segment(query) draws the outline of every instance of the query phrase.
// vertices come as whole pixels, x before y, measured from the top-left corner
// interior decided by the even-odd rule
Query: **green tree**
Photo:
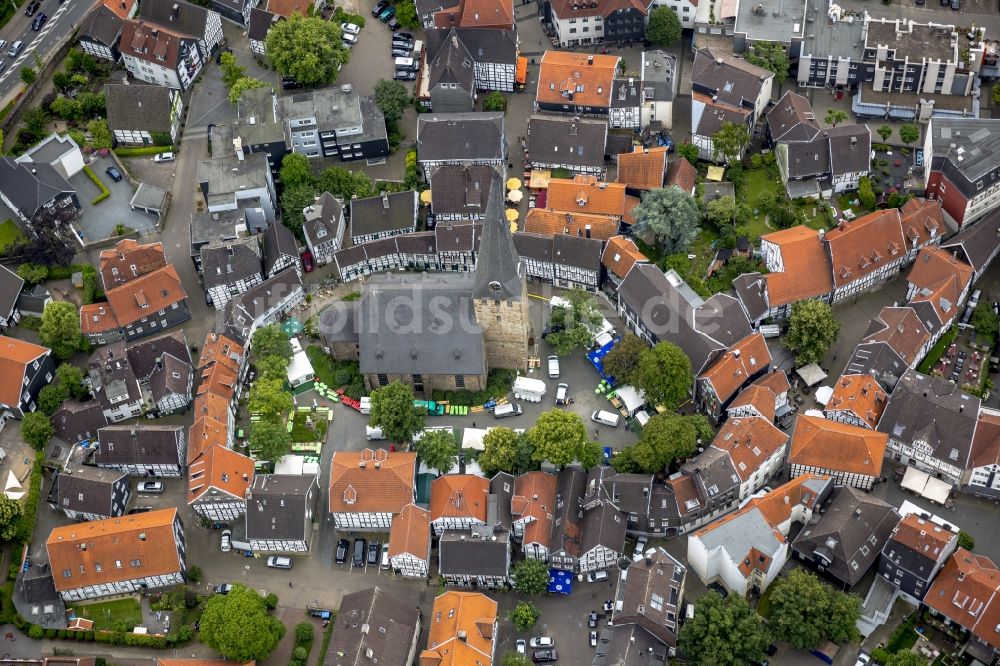
[[[744,125],[725,121],[713,137],[713,158],[717,161],[728,162],[738,162],[749,140],[748,128]]]
[[[16,273],[27,283],[31,285],[35,285],[47,279],[49,272],[48,267],[42,264],[24,263],[19,266]]]
[[[41,343],[52,350],[55,357],[60,360],[68,358],[81,348],[82,337],[78,312],[76,307],[73,303],[66,301],[53,301],[46,305],[43,311],[39,333]]]
[[[10,498],[4,494],[0,494],[0,538],[4,541],[11,541],[16,537],[18,528],[18,521],[22,513],[23,508],[21,502]]]
[[[516,627],[518,631],[524,632],[532,628],[540,617],[540,613],[533,603],[525,601],[522,601],[517,604],[513,610],[508,613],[507,619]]]
[[[653,416],[643,428],[639,441],[631,450],[632,461],[639,471],[652,474],[661,473],[674,460],[688,457],[694,453],[697,447],[700,433],[695,421],[697,417],[681,416],[668,411]]]
[[[276,462],[281,458],[289,453],[291,445],[291,436],[284,425],[279,422],[261,420],[252,425],[249,441],[250,449],[255,452],[257,459]]]
[[[687,160],[692,166],[696,166],[700,153],[697,145],[687,142],[676,145],[676,152],[678,156]]]
[[[978,335],[994,338],[1000,330],[1000,318],[993,310],[991,303],[984,301],[975,308],[971,321]]]
[[[295,642],[300,645],[311,644],[314,639],[314,626],[309,622],[301,622],[295,625]]]
[[[21,119],[28,130],[33,134],[38,135],[43,133],[50,118],[46,110],[40,107],[34,107],[29,109],[22,114]]]
[[[641,354],[649,348],[645,341],[632,333],[628,333],[606,354],[603,360],[603,369],[606,374],[616,379],[617,385],[625,385],[632,384],[638,367]]]
[[[836,340],[840,329],[840,322],[834,317],[830,305],[820,300],[803,300],[793,304],[789,320],[789,326],[784,345],[796,354],[796,362],[800,365],[819,362]]]
[[[735,228],[748,224],[751,216],[749,208],[744,204],[736,201],[734,196],[725,196],[710,201],[705,208],[704,221],[723,234],[727,231],[735,237]]]
[[[549,580],[549,574],[548,567],[544,561],[533,559],[526,559],[514,565],[512,569],[512,578],[515,588],[524,595],[540,595],[546,591]]]
[[[268,613],[264,600],[257,592],[237,583],[227,595],[214,595],[206,602],[200,622],[200,638],[204,643],[230,660],[242,662],[254,660],[262,660],[274,651],[286,631],[282,622]]]
[[[58,90],[63,91],[71,87],[72,83],[70,73],[59,71],[53,74],[53,84]]]
[[[231,89],[238,80],[246,76],[246,67],[239,65],[233,53],[228,51],[222,53],[220,57],[220,63],[221,75],[223,83],[227,89]]]
[[[251,349],[257,358],[272,356],[279,357],[287,363],[292,359],[293,351],[289,338],[281,329],[277,323],[264,326],[256,330],[251,339]],[[297,156],[302,157],[301,155],[291,154],[286,159]]]
[[[508,652],[503,657],[502,662],[502,666],[534,666],[526,655],[516,652]]]
[[[997,83],[992,86],[992,96],[994,104],[1000,106],[1000,83]]]
[[[244,92],[248,90],[267,87],[266,83],[253,77],[244,76],[238,79],[229,90],[228,97],[231,104],[235,107],[238,105]]]
[[[20,73],[20,77],[23,83],[29,86],[34,83],[37,78],[37,73],[35,69],[29,66],[21,67]]]
[[[892,128],[887,125],[882,125],[876,130],[878,134],[881,138],[883,142],[887,142],[891,136],[893,132]]]
[[[858,197],[859,201],[863,207],[870,210],[875,208],[876,202],[875,194],[869,177],[863,175],[859,181]]]
[[[749,53],[745,54],[745,59],[752,64],[772,72],[779,86],[788,77],[789,67],[789,61],[787,52],[781,44],[774,42],[759,41],[754,43]]]
[[[411,94],[402,83],[397,81],[382,79],[377,82],[374,88],[374,97],[376,105],[381,109],[388,123],[394,123],[402,117],[404,112],[411,102]]]
[[[384,435],[388,440],[396,442],[409,442],[414,434],[424,426],[425,413],[413,405],[414,395],[411,387],[396,380],[388,385],[375,390],[371,396],[371,409],[370,422],[372,426],[381,428]]]
[[[888,659],[885,663],[885,666],[927,666],[927,659],[916,653],[910,650],[905,650],[890,655]]]
[[[81,105],[77,100],[64,96],[58,96],[49,106],[49,111],[55,116],[64,120],[79,120],[83,118],[83,110]]]
[[[37,450],[42,450],[51,438],[53,434],[54,430],[49,417],[40,411],[36,411],[24,415],[21,422],[21,432],[22,438]]]
[[[90,392],[87,386],[84,382],[84,373],[79,367],[68,363],[61,363],[56,370],[56,376],[60,384],[65,387],[71,397],[78,400],[82,400],[88,396]]]
[[[443,474],[447,474],[454,468],[459,451],[459,446],[453,431],[436,431],[423,432],[418,441],[414,442],[413,447],[419,458],[430,468],[436,469]]]
[[[488,477],[500,471],[511,473],[516,473],[519,448],[518,435],[514,430],[504,427],[496,427],[489,430],[483,438],[483,451],[479,454],[478,463]]]
[[[102,117],[106,115],[106,103],[105,96],[101,94],[89,92],[83,92],[77,98],[80,104],[84,118],[91,118]]]
[[[551,308],[549,326],[557,330],[546,337],[556,355],[564,356],[581,347],[588,345],[594,340],[593,330],[603,319],[594,295],[581,289],[574,288],[564,298],[570,302],[568,306],[555,306]]]
[[[59,383],[53,382],[43,387],[38,394],[38,408],[46,415],[51,416],[62,404],[68,396],[68,390]]]
[[[646,39],[657,46],[666,47],[672,46],[680,39],[682,32],[681,22],[676,13],[672,8],[665,6],[658,6],[650,12],[645,35]]]
[[[483,103],[483,110],[490,112],[504,112],[506,109],[506,99],[504,95],[498,91],[494,91],[485,96]]]
[[[287,372],[288,362],[276,355],[268,355],[270,356],[258,357],[255,364],[258,371],[258,377],[271,379],[284,380],[287,376]]]
[[[907,144],[911,144],[917,142],[920,138],[920,130],[916,125],[910,124],[904,124],[899,129],[899,136],[902,141]]]
[[[324,169],[319,178],[319,189],[340,197],[345,201],[350,201],[353,197],[362,198],[370,197],[376,194],[374,185],[369,177],[363,171],[353,171],[340,167],[332,166]]]
[[[308,86],[319,85],[334,81],[341,65],[347,62],[348,52],[342,43],[342,33],[338,23],[317,17],[304,17],[294,13],[290,18],[273,24],[268,32],[266,40],[266,52],[276,70],[284,76],[291,76],[300,83]]]
[[[291,394],[286,391],[283,379],[262,377],[254,382],[249,393],[248,408],[252,414],[260,414],[265,421],[278,421],[292,409],[293,405]]]
[[[672,343],[664,341],[641,353],[634,378],[634,385],[644,392],[648,404],[657,406],[662,405],[669,411],[674,411],[687,398],[693,383],[690,361],[681,349]]]
[[[678,636],[679,648],[696,663],[702,666],[743,666],[760,662],[770,638],[762,617],[753,611],[741,595],[731,594],[724,599],[717,592],[711,591],[697,600],[695,615],[684,624]]]
[[[312,189],[316,183],[316,178],[313,174],[309,158],[302,154],[298,153],[291,153],[283,158],[281,167],[279,173],[279,178],[284,188],[292,188],[307,185]]]
[[[420,28],[420,21],[417,15],[414,0],[401,0],[396,4],[397,12],[395,17],[401,26],[408,29],[413,30]]]
[[[675,187],[670,187],[647,191],[642,194],[641,201],[632,211],[636,221],[634,227],[637,232],[653,234],[665,254],[686,252],[697,236],[699,231],[700,212],[693,198],[688,194]]]
[[[975,545],[975,538],[969,533],[961,529],[958,534],[957,541],[957,546],[966,549],[964,550],[972,551]]]
[[[304,209],[313,204],[315,200],[316,190],[312,185],[299,185],[292,187],[285,186],[281,197],[282,223],[297,236],[302,237],[301,230],[304,223]],[[285,156],[286,160],[295,154]]]
[[[109,129],[106,119],[94,119],[88,123],[87,128],[91,135],[90,145],[95,149],[108,149],[112,148],[113,142],[112,135]]]
[[[822,582],[812,572],[800,568],[792,570],[784,577],[775,582],[770,592],[771,608],[768,625],[774,638],[787,642],[800,649],[807,650],[815,649],[827,641],[842,642],[854,640],[858,634],[855,624],[860,615],[860,601],[857,597],[841,592]]]
[[[590,442],[586,427],[580,417],[576,413],[559,410],[551,410],[542,414],[537,420],[534,426],[527,431],[526,436],[534,448],[533,457],[538,462],[547,461],[560,468],[565,466],[576,460],[582,463],[585,468],[589,468],[597,464],[602,455],[600,448]]]
[[[835,127],[841,122],[847,119],[847,113],[841,110],[832,109],[828,109],[824,119],[824,122]]]

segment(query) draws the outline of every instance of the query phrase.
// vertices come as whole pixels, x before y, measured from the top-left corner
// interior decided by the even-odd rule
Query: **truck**
[[[515,398],[531,402],[541,402],[542,399],[546,392],[546,384],[541,380],[521,376],[516,378],[513,387],[513,393]]]

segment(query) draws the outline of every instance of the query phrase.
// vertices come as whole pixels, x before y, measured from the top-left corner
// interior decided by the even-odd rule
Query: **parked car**
[[[342,33],[342,41],[346,44],[352,45],[356,44],[358,40],[358,36],[356,34],[346,33]]]
[[[560,362],[558,356],[553,355],[548,357],[548,375],[550,379],[558,379],[560,375]]]
[[[589,631],[589,642],[590,646],[596,648],[598,643],[598,635],[597,631]]]
[[[563,405],[567,404],[568,396],[569,396],[568,392],[569,388],[567,383],[561,383],[557,385],[557,390],[555,396],[555,401],[557,405]]]
[[[355,567],[363,567],[365,563],[365,556],[367,543],[364,538],[356,538],[353,545],[352,564]]]
[[[11,46],[7,53],[8,56],[12,58],[16,58],[22,50],[24,45],[22,40],[17,40],[11,44]]]
[[[300,256],[304,272],[308,273],[314,271],[314,266],[312,254],[308,251],[304,251]]]
[[[119,170],[114,166],[109,166],[105,172],[112,180],[116,182],[120,182],[123,178],[123,176]]]
[[[302,84],[297,81],[294,77],[288,76],[283,76],[281,85],[283,89],[288,90],[301,88]]]
[[[386,23],[390,30],[395,31],[400,27],[399,20],[394,16]]]
[[[232,549],[231,539],[232,535],[232,530],[228,529],[224,529],[221,534],[221,552],[230,552]]]
[[[396,39],[403,38],[412,41],[414,40],[414,36],[410,33],[401,31],[394,34],[393,38]]]
[[[871,659],[869,655],[863,652],[858,654],[855,664],[855,666],[866,666],[870,663]]]
[[[290,569],[292,568],[292,561],[289,557],[279,556],[270,556],[266,562],[266,566],[271,568]]]
[[[382,545],[381,554],[381,560],[380,565],[382,569],[389,569],[390,567],[389,546],[388,542]]]
[[[7,45],[7,41],[3,39],[0,39],[0,52],[2,52],[4,48],[5,49]]]
[[[598,625],[598,614],[592,610],[588,615],[588,628],[596,628]]]
[[[41,5],[40,0],[32,0],[27,6],[25,10],[25,15],[29,16],[33,16],[37,12]]]
[[[385,10],[388,5],[389,4],[387,0],[379,0],[373,8],[371,12],[372,16],[377,17],[380,15],[383,10]]]
[[[506,403],[508,404],[497,405],[494,410],[494,418],[499,419],[513,416],[517,416],[522,413],[522,409],[521,405],[514,403]]]
[[[381,549],[381,545],[378,541],[373,541],[368,544],[367,561],[367,565],[378,565],[379,563]]]
[[[532,637],[529,642],[529,646],[533,648],[548,648],[554,646],[554,640],[552,637],[544,636],[539,636],[535,637]]]
[[[411,81],[415,80],[416,76],[416,72],[408,71],[396,70],[394,74],[393,79],[397,81]]]
[[[348,550],[350,545],[348,539],[340,539],[338,542],[335,553],[335,562],[338,564],[342,564],[346,562]]]
[[[384,23],[385,23],[391,18],[395,16],[396,12],[396,7],[388,6],[379,13],[378,19]]]
[[[592,572],[588,573],[586,578],[587,582],[592,583],[607,580],[608,576],[607,571],[603,570]]]
[[[558,652],[554,649],[547,649],[545,650],[537,650],[532,653],[532,660],[536,663],[550,663],[558,661]]]
[[[174,161],[175,157],[173,152],[163,152],[165,153],[160,153],[154,156],[153,161],[157,163],[171,162]]]
[[[224,595],[229,593],[233,588],[233,584],[221,584],[213,587],[214,593]]]
[[[391,55],[394,57],[409,57],[411,54],[411,50],[408,48],[393,48],[391,51]]]
[[[526,654],[526,650],[527,644],[524,639],[516,639],[516,652],[520,654]]]
[[[31,27],[33,31],[40,31],[46,22],[49,17],[44,13],[37,13],[34,18]]]
[[[139,483],[137,487],[138,492],[141,493],[158,494],[163,492],[163,483],[159,481],[145,481]]]
[[[341,29],[344,34],[358,35],[361,29],[358,25],[346,22],[341,24]]]

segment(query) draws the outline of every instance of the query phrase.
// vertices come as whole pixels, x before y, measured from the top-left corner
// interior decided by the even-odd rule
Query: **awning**
[[[811,363],[796,370],[796,374],[804,381],[807,386],[811,386],[818,383],[827,377],[827,374],[815,363]]]
[[[506,187],[510,190],[516,190],[521,188],[522,184],[521,180],[515,177],[510,177],[506,183]]]
[[[616,393],[618,397],[622,402],[629,414],[634,414],[645,405],[645,393],[629,385],[618,388]]]
[[[707,172],[706,180],[713,182],[722,182],[724,175],[724,167],[720,166],[709,166]]]
[[[905,489],[909,490],[933,502],[944,505],[948,498],[952,487],[947,483],[915,468],[909,466],[900,485]]]
[[[526,83],[528,63],[528,57],[522,56],[517,58],[516,69],[516,83],[523,85]]]
[[[548,592],[569,595],[572,589],[573,576],[572,572],[556,569],[550,569],[550,578],[548,588]]]
[[[505,215],[506,219],[510,222],[516,221],[519,217],[519,213],[517,209],[510,208],[505,210]]]
[[[948,483],[936,478],[929,476],[926,486],[922,495],[932,501],[939,504],[944,505],[948,499],[951,491],[951,487]]]
[[[523,196],[523,192],[517,189],[513,189],[508,192],[507,197],[509,201],[514,203],[518,203],[522,200]]]
[[[551,177],[551,171],[543,169],[535,169],[530,172],[529,187],[532,189],[547,189]]]
[[[421,202],[425,204],[430,204],[432,201],[432,192],[428,189],[421,192],[420,197]]]
[[[815,399],[820,404],[826,406],[833,394],[833,388],[828,386],[820,386],[815,393]]]
[[[929,475],[912,467],[908,467],[901,483],[902,488],[914,492],[921,495],[929,477]]]

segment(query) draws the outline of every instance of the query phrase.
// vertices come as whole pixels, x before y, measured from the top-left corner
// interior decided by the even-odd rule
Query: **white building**
[[[209,212],[218,212],[249,208],[259,212],[269,223],[274,220],[277,199],[272,175],[266,153],[254,153],[244,157],[242,150],[236,150],[234,155],[228,152],[227,147],[223,146],[218,149],[223,156],[207,160],[200,160],[198,164],[198,182]]]
[[[197,41],[166,29],[145,23],[138,19],[129,19],[124,25],[120,42],[124,64],[129,73],[140,80],[167,87],[182,90],[189,89],[205,64],[205,57],[199,49]]]
[[[21,164],[47,164],[54,168],[59,174],[68,179],[82,171],[85,165],[81,149],[68,134],[61,135],[53,133],[20,156],[14,161]]]
[[[327,192],[315,198],[314,203],[303,210],[304,220],[302,229],[307,245],[313,257],[313,261],[318,265],[324,265],[332,261],[336,252],[340,250],[346,226],[343,203]]]

